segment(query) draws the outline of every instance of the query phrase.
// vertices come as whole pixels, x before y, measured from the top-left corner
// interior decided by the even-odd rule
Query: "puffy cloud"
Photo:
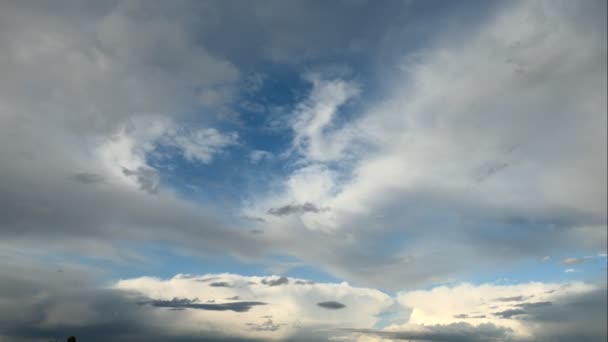
[[[371,327],[378,320],[374,317],[393,304],[393,298],[377,290],[353,287],[345,283],[338,284],[309,282],[303,279],[290,279],[286,277],[249,277],[232,274],[216,274],[203,276],[179,275],[167,280],[147,277],[121,280],[115,284],[114,289],[136,293],[151,300],[145,302],[159,307],[200,309],[187,312],[179,311],[184,326],[197,326],[201,324],[223,331],[229,331],[241,336],[269,339],[283,339],[299,334],[304,334],[317,329],[332,329],[348,327]],[[229,287],[217,287],[205,280],[210,279],[232,285]],[[228,310],[237,311],[239,315],[229,314]],[[334,313],[329,309],[341,309],[339,313]]]
[[[605,338],[606,333],[597,329],[597,322],[606,316],[606,311],[599,310],[589,303],[589,298],[596,298],[601,302],[606,301],[605,294],[603,299],[598,294],[606,289],[604,284],[570,283],[526,283],[514,285],[506,285],[484,284],[480,285],[462,284],[455,286],[442,286],[427,290],[402,292],[396,297],[401,305],[412,308],[412,312],[408,323],[422,326],[437,325],[445,326],[464,322],[473,326],[489,324],[509,332],[508,337],[517,340],[551,340],[560,334],[552,330],[554,323],[537,318],[536,312],[561,312],[573,308],[572,304],[580,301],[585,304],[580,306],[575,310],[591,310],[600,317],[590,321],[585,318],[577,318],[573,328],[567,334],[585,334],[590,328],[597,339]],[[395,325],[389,329],[398,330],[402,328]]]
[[[28,341],[63,338],[69,335],[92,341],[115,339],[139,341],[189,340],[216,341],[284,340],[304,341],[321,340],[374,341],[378,340],[481,341],[553,341],[561,337],[571,340],[592,341],[605,339],[606,299],[606,284],[566,283],[532,283],[513,285],[482,284],[478,285],[465,284],[436,287],[428,290],[404,291],[392,297],[378,290],[351,286],[346,283],[314,283],[301,279],[290,278],[280,286],[269,286],[267,277],[220,274],[195,275],[181,274],[169,279],[143,277],[120,280],[108,288],[99,288],[95,283],[103,270],[51,261],[40,264],[21,257],[6,256],[2,260],[0,271],[3,281],[0,285],[0,316],[3,326],[1,337],[11,341]],[[229,283],[230,287],[213,287],[214,282]]]

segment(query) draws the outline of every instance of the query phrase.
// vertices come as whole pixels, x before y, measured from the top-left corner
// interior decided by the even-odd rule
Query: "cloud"
[[[294,284],[299,285],[314,285],[315,283],[314,281],[304,280],[296,280],[294,283]]]
[[[261,280],[261,283],[268,286],[276,286],[285,285],[289,283],[289,279],[286,277],[282,276],[275,279],[267,279],[265,278]]]
[[[317,340],[309,334],[318,329],[322,329],[328,333],[335,328],[344,327],[344,324],[367,327],[372,327],[377,320],[376,316],[395,302],[391,297],[378,290],[353,287],[345,283],[313,283],[306,280],[283,277],[268,277],[244,276],[233,274],[212,274],[185,278],[178,276],[168,279],[145,277],[121,280],[115,284],[114,289],[136,294],[144,298],[144,302],[151,304],[151,299],[162,306],[176,308],[189,308],[193,305],[203,308],[199,310],[184,310],[178,312],[188,328],[206,321],[205,326],[213,326],[221,330],[241,332],[246,336],[270,340],[285,340],[299,336],[303,340]],[[325,298],[335,298],[335,301],[327,302],[326,307],[336,307],[348,303],[348,310],[340,310],[341,315],[336,316],[333,310],[321,310],[317,303],[323,303]],[[267,304],[252,306],[248,310],[236,313],[225,307],[232,304],[247,303],[253,301]],[[210,287],[204,282],[196,281],[213,277],[217,281],[231,283],[233,287]],[[173,298],[201,298],[196,302],[189,300],[178,300]],[[212,305],[204,302],[208,300],[216,300]],[[305,282],[306,286],[298,285]],[[220,309],[224,311],[209,311]]]
[[[246,324],[249,325],[253,331],[276,331],[278,330],[283,326],[287,324],[275,324],[271,318],[268,318],[267,320],[263,322],[258,324],[254,323],[250,323]]]
[[[177,148],[182,151],[184,157],[190,161],[198,161],[207,164],[211,162],[213,157],[226,147],[236,144],[238,140],[238,133],[231,133],[223,134],[213,128],[209,128],[194,130],[183,127],[178,128],[169,130],[161,139],[161,143]]]
[[[347,331],[367,335],[371,335],[396,340],[413,340],[436,341],[455,342],[460,341],[464,342],[467,341],[486,341],[509,340],[509,333],[508,329],[495,326],[491,324],[482,324],[478,326],[474,326],[466,323],[453,323],[455,324],[444,325],[426,326],[420,331],[388,331],[368,329],[344,329]]]
[[[273,154],[267,151],[261,150],[255,150],[250,153],[249,158],[249,159],[253,164],[257,164],[263,161],[272,159],[274,156]]]
[[[284,216],[297,214],[301,214],[309,212],[312,213],[317,213],[329,210],[326,208],[319,208],[311,203],[307,202],[302,204],[291,204],[283,206],[276,208],[270,208],[267,212],[268,214],[276,216]]]
[[[354,288],[347,284],[299,284],[305,280],[273,278],[220,275],[214,281],[235,284],[233,288],[208,286],[207,278],[131,279],[117,284],[160,301],[199,296],[207,302],[235,296],[266,303],[234,316],[231,310],[161,310],[151,305],[136,306],[124,289],[101,290],[72,275],[60,280],[44,270],[3,267],[2,313],[24,312],[1,320],[11,327],[1,334],[39,340],[58,335],[69,326],[89,340],[137,340],[136,333],[150,340],[224,339],[217,331],[234,331],[238,337],[311,339],[318,326],[373,327],[380,312],[394,300],[373,287],[394,290],[443,283],[486,269],[501,269],[562,250],[606,251],[606,31],[606,2],[517,2],[477,7],[462,5],[412,15],[405,1],[376,6],[371,2],[270,2],[265,6],[218,1],[163,4],[116,1],[82,4],[60,1],[51,6],[30,2],[5,3],[0,10],[0,90],[0,231],[3,254],[14,253],[23,260],[104,259],[143,269],[148,257],[137,254],[154,242],[163,241],[163,252],[234,257],[247,262],[264,260],[267,255],[285,254],[326,273],[370,288]],[[490,289],[473,285],[490,304],[481,303],[465,289],[453,290],[439,309],[417,301],[415,291],[398,297],[411,308],[411,325],[450,325],[465,315],[471,331],[485,323],[551,340],[560,334],[571,340],[605,340],[601,294],[588,294],[590,285],[575,283],[567,293],[549,285],[530,285],[531,289]],[[202,203],[169,182],[157,162],[185,161],[192,174],[203,177],[223,171],[212,167],[219,156],[242,149],[234,159],[247,161],[250,152],[267,145],[254,142],[266,128],[239,114],[242,92],[258,92],[246,108],[272,110],[273,100],[259,93],[276,75],[241,82],[243,71],[278,61],[290,73],[304,73],[304,81],[281,111],[281,124],[271,126],[289,141],[266,178],[247,171],[256,189],[238,185],[239,203]],[[275,331],[250,329],[263,310],[277,310],[271,325],[289,324]],[[551,307],[519,307],[493,299],[533,295],[535,302],[552,301]],[[314,304],[329,298],[349,304],[341,319]],[[540,325],[497,317],[493,313],[519,309]],[[243,202],[243,211],[264,221],[242,223],[232,217]],[[461,29],[444,31],[445,13],[466,25]],[[301,334],[289,318],[296,308],[308,332]],[[350,67],[318,65],[337,57]],[[469,298],[469,303],[453,303],[449,298]],[[448,334],[437,328],[426,335]],[[562,319],[569,310],[577,320]]]
[[[105,179],[104,178],[104,177],[98,174],[94,173],[89,173],[83,172],[81,173],[76,173],[70,176],[71,179],[77,182],[79,182],[85,184],[94,184],[103,183]]]
[[[342,309],[346,307],[347,306],[339,302],[333,301],[327,301],[325,302],[321,302],[317,303],[317,306],[327,309],[330,309],[334,310],[338,309]]]
[[[2,336],[10,340],[48,340],[71,334],[83,339],[98,341],[115,339],[141,341],[188,340],[217,341],[280,340],[323,340],[339,335],[352,340],[365,336],[399,340],[460,341],[490,341],[494,340],[531,341],[553,341],[562,335],[571,340],[591,341],[605,339],[606,299],[605,284],[564,283],[560,284],[533,283],[514,285],[499,285],[487,284],[476,286],[466,284],[450,287],[437,287],[429,290],[400,292],[395,299],[377,290],[353,287],[345,283],[318,283],[301,286],[293,278],[288,284],[273,287],[262,284],[263,277],[242,276],[233,274],[179,275],[169,279],[147,277],[119,280],[110,289],[94,286],[97,269],[71,264],[61,264],[62,272],[58,272],[49,264],[33,264],[22,259],[2,258],[0,271],[3,281],[0,286],[0,317],[3,322]],[[394,321],[378,329],[379,317],[388,312],[402,314],[403,321]],[[536,298],[513,306],[512,302],[498,302],[492,299],[516,295]],[[504,311],[501,307],[525,311],[525,316],[505,313],[503,318],[490,313]],[[234,287],[208,287],[209,278],[239,285]],[[320,305],[336,307],[349,303],[338,315],[332,310],[319,310]],[[399,302],[408,311],[395,311],[395,300]],[[336,298],[335,302],[323,302],[323,298]]]
[[[143,3],[105,2],[91,6],[77,6],[61,1],[52,8],[35,4],[2,4],[0,19],[3,23],[0,44],[3,50],[12,51],[0,60],[0,72],[10,75],[11,82],[1,81],[0,113],[0,178],[4,184],[0,198],[0,234],[5,241],[10,240],[26,249],[43,247],[51,253],[82,253],[88,256],[114,259],[118,256],[133,253],[133,245],[115,254],[104,251],[122,249],[114,241],[126,237],[137,244],[172,236],[171,240],[189,241],[194,250],[206,250],[192,237],[214,232],[202,240],[228,241],[233,233],[223,229],[216,213],[180,197],[160,182],[161,172],[150,163],[152,153],[161,154],[168,150],[187,159],[208,163],[219,153],[236,142],[237,135],[215,128],[219,121],[211,112],[220,111],[223,104],[212,107],[199,103],[200,93],[212,90],[226,93],[238,83],[240,72],[234,64],[210,53],[197,37],[197,28],[190,25],[191,9],[184,5],[171,7],[174,15],[166,16],[166,7],[149,6]],[[75,186],[74,182],[99,186]],[[84,245],[97,247],[84,252]],[[149,13],[143,17],[137,13]]]
[[[585,260],[584,258],[567,258],[563,260],[562,264],[567,265],[573,265],[580,264],[586,261]]]
[[[20,260],[18,264],[3,258],[0,265],[0,274],[3,280],[0,286],[0,318],[2,322],[2,330],[0,338],[13,341],[65,340],[66,336],[74,335],[80,340],[98,342],[111,340],[146,341],[223,341],[240,342],[257,340],[242,334],[218,331],[204,321],[199,321],[197,325],[181,324],[189,321],[189,310],[176,311],[160,309],[151,305],[137,305],[143,298],[132,293],[114,289],[101,289],[95,285],[98,270],[69,264],[38,265]],[[197,312],[210,312],[220,315],[226,313],[235,315],[242,314],[231,310],[219,311],[191,310]],[[62,268],[62,272],[54,271],[57,266]],[[168,305],[176,304],[168,300]],[[161,306],[163,302],[155,302]],[[181,302],[182,306],[189,303]]]
[[[390,88],[361,107],[348,101],[366,96],[347,76],[312,78],[312,88],[296,108],[293,144],[301,156],[292,165],[293,171],[275,185],[283,191],[262,195],[243,211],[261,216],[288,203],[314,203],[317,208],[328,207],[331,211],[284,218],[281,222],[269,222],[267,229],[284,241],[285,250],[309,263],[324,265],[324,270],[339,277],[394,290],[406,283],[414,287],[438,283],[484,269],[540,257],[563,249],[603,250],[606,233],[606,94],[605,33],[592,27],[605,26],[606,16],[597,12],[600,3],[571,6],[567,2],[533,3],[516,2],[499,8],[488,20],[473,23],[465,32],[453,31],[437,34],[431,47],[403,57],[399,71],[391,72]],[[342,245],[322,237],[323,232],[354,242]],[[286,238],[295,234],[310,243],[289,243]],[[565,147],[554,142],[569,137]],[[394,244],[385,249],[387,235]],[[565,190],[562,179],[572,179]],[[452,249],[450,255],[438,251]]]
[[[159,188],[160,182],[160,178],[156,170],[149,168],[139,167],[135,170],[130,170],[126,168],[122,170],[124,175],[130,177],[134,177],[139,185],[140,189],[152,194],[157,193]]]
[[[230,283],[226,282],[213,282],[209,284],[209,286],[216,287],[231,287]]]
[[[475,315],[463,314],[460,314],[452,316],[457,319],[482,319],[487,317],[484,315]]]
[[[509,319],[514,317],[515,316],[524,315],[528,312],[522,309],[510,309],[503,311],[494,313],[495,316],[502,318]]]
[[[448,326],[463,323],[469,324],[472,333],[479,325],[490,324],[506,334],[499,340],[528,341],[552,341],[561,333],[567,335],[586,334],[585,331],[594,330],[588,336],[593,335],[596,340],[600,340],[605,336],[605,330],[599,329],[598,321],[606,317],[606,311],[596,310],[606,299],[600,297],[599,292],[605,288],[605,284],[569,283],[560,284],[540,283],[526,283],[514,285],[483,284],[479,285],[463,284],[449,287],[441,286],[428,290],[403,292],[397,295],[397,299],[400,304],[413,310],[406,325],[395,324],[382,330],[401,331],[405,328],[412,330],[430,326]],[[572,323],[569,328],[558,328],[558,324],[538,317],[538,312],[551,313],[565,312],[572,307],[571,315]],[[598,316],[589,321],[587,317],[575,316],[581,310],[589,310]],[[599,302],[591,304],[591,297]],[[581,304],[574,309],[573,303]],[[566,319],[564,315],[561,319]]]
[[[213,311],[224,311],[245,312],[249,311],[253,306],[265,305],[268,303],[253,301],[245,301],[214,304],[216,303],[197,303],[197,300],[173,298],[172,300],[154,300],[139,302],[139,304],[148,304],[157,307],[179,309],[193,309]]]
[[[514,296],[510,297],[505,297],[497,298],[494,300],[498,301],[503,302],[522,301],[528,298],[527,297],[521,296]]]
[[[308,99],[297,106],[292,127],[295,134],[293,145],[302,152],[307,160],[327,160],[336,159],[348,145],[350,138],[344,135],[345,130],[337,130],[333,133],[330,129],[335,120],[339,107],[344,105],[349,100],[359,94],[359,89],[356,84],[338,79],[334,80],[324,80],[317,74],[306,75],[307,80],[312,84],[312,89]]]

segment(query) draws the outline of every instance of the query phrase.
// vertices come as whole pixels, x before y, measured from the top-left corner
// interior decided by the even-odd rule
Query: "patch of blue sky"
[[[294,169],[300,167],[297,162],[302,158],[295,153],[285,153],[291,149],[294,134],[290,125],[295,107],[309,96],[312,86],[302,75],[307,71],[297,70],[289,66],[276,63],[264,65],[261,72],[251,73],[246,79],[231,109],[238,113],[237,121],[217,122],[216,127],[223,132],[238,132],[238,144],[227,147],[217,154],[210,163],[187,160],[178,150],[170,146],[158,145],[153,153],[147,154],[148,163],[159,171],[162,185],[175,189],[185,197],[213,206],[225,208],[237,208],[240,203],[252,194],[263,194],[270,189],[274,181],[287,177]],[[352,118],[360,101],[356,100],[348,103],[339,110],[333,128],[338,127]],[[349,161],[327,165],[348,179]],[[253,163],[250,158],[253,151],[267,151],[271,156]],[[365,76],[360,76],[356,82],[363,82]],[[356,74],[364,75],[363,66]],[[197,122],[192,122],[188,125],[196,128]],[[316,70],[312,66],[304,70]],[[346,72],[337,76],[345,76]]]
[[[161,243],[148,243],[144,245],[130,245],[131,250],[140,257],[136,260],[127,260],[119,262],[103,259],[78,256],[70,259],[75,262],[100,268],[105,270],[105,281],[111,283],[117,280],[149,276],[165,279],[171,278],[178,274],[188,274],[201,275],[213,273],[231,273],[248,276],[261,275],[268,273],[264,264],[260,263],[247,263],[230,256],[222,255],[215,256],[211,255],[193,255],[187,254],[175,248],[169,248]]]
[[[546,257],[529,259],[521,262],[513,263],[504,266],[500,269],[495,269],[475,272],[465,277],[466,281],[476,284],[489,283],[516,284],[532,282],[554,282],[558,283],[578,281],[591,282],[605,280],[607,265],[606,257],[598,254],[594,255],[586,255],[579,251],[572,251],[568,253],[562,252]],[[569,265],[563,262],[568,258],[574,258],[581,258],[581,263]]]
[[[306,264],[299,259],[280,255],[275,255],[255,261],[247,262],[231,256],[221,255],[192,255],[175,248],[168,248],[161,243],[148,243],[144,245],[131,246],[132,250],[143,260],[127,260],[123,262],[110,261],[105,259],[76,256],[66,256],[67,259],[106,270],[106,280],[110,283],[119,279],[125,279],[146,276],[152,276],[165,279],[171,278],[178,274],[188,274],[199,275],[219,273],[231,273],[246,276],[263,276],[280,275],[309,280],[315,282],[342,282],[338,278]],[[273,269],[272,265],[282,265],[288,265],[283,271],[279,272]]]
[[[330,274],[312,266],[295,257],[282,254],[274,254],[267,259],[266,264],[269,265],[268,269],[272,272],[272,268],[284,268],[284,271],[279,273],[284,276],[309,280],[316,282],[324,282],[335,283],[342,282],[342,280]]]
[[[413,309],[405,307],[396,302],[393,305],[376,316],[377,320],[373,327],[375,329],[382,329],[390,325],[397,324],[404,324],[408,322],[411,316],[412,310]]]

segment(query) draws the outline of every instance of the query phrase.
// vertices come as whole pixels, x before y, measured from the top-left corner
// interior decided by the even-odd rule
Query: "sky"
[[[218,1],[59,0],[53,1],[0,1],[0,342],[61,341],[74,334],[81,341],[339,341],[370,342],[405,341],[499,341],[607,341],[607,2],[600,0],[565,1],[316,0]]]

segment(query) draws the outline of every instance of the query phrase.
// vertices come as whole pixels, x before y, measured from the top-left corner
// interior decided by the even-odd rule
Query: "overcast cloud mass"
[[[0,3],[0,341],[61,341],[74,334],[81,341],[538,341],[606,341],[607,271],[607,1],[434,1],[300,0],[254,2],[232,1],[6,1]]]

